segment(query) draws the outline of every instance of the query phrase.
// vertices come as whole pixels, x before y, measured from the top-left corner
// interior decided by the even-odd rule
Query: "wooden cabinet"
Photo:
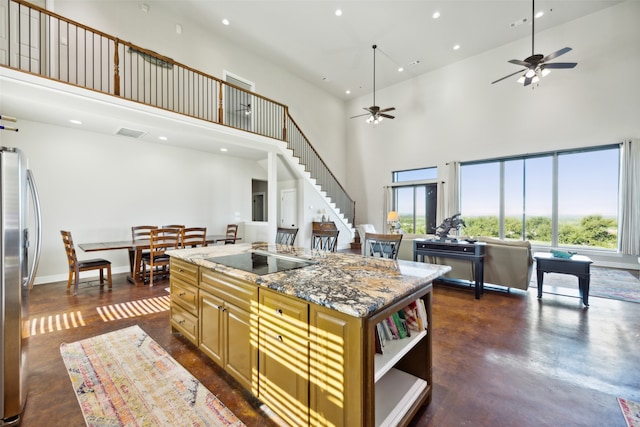
[[[309,421],[309,342],[308,303],[270,290],[261,288],[259,292],[259,321],[258,325],[259,359],[259,378],[258,397],[290,425],[297,426],[307,426]]]
[[[170,296],[171,300],[170,309],[170,323],[173,331],[177,331],[181,333],[194,344],[198,346],[198,266],[175,258],[171,258],[170,275]]]
[[[243,280],[234,278],[206,269],[202,269],[200,274],[199,291],[199,347],[203,351],[247,389],[256,392],[257,346],[255,331],[257,330],[257,285]]]

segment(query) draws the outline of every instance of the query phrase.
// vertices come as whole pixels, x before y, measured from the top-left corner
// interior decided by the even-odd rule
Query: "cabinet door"
[[[225,310],[224,314],[226,327],[225,336],[226,347],[224,368],[229,373],[243,386],[248,390],[255,392],[257,391],[252,385],[252,378],[258,373],[253,371],[257,368],[257,336],[251,334],[252,326],[252,318],[251,313],[227,302],[225,305]],[[254,317],[253,322],[254,325],[253,330],[257,330],[257,322]]]
[[[224,367],[224,335],[223,330],[224,318],[224,301],[208,292],[200,291],[199,305],[200,349],[204,352],[215,362],[220,366]]]
[[[310,424],[324,426],[352,426],[363,425],[364,366],[363,362],[363,319],[354,317],[313,304],[310,307],[310,395]]]
[[[309,402],[309,375],[308,304],[267,290],[260,289],[259,322],[259,398],[264,402],[289,424],[296,426],[307,426],[309,422],[308,408]]]

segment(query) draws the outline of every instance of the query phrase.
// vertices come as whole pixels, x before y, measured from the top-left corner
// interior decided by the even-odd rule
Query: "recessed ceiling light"
[[[76,119],[72,119],[68,121],[73,124],[80,125],[82,124],[82,121]]]
[[[540,11],[535,14],[535,18],[539,18],[543,16],[544,15],[544,11]]]
[[[167,141],[169,139],[165,136],[160,136],[157,138],[163,141]]]
[[[350,90],[346,90],[345,93],[347,94],[351,94],[351,91]]]
[[[403,72],[404,70],[404,68],[403,67],[399,67],[398,70],[398,72]]]
[[[336,9],[335,11],[335,15],[339,17],[340,16],[342,16],[342,10],[340,9]]]
[[[440,13],[441,12],[437,11],[433,13],[432,18],[434,19],[438,19],[440,17]]]
[[[221,148],[220,151],[222,152],[226,152],[229,150],[226,148]]]
[[[458,50],[460,49],[460,45],[458,44],[457,44],[453,46],[453,50]]]
[[[420,60],[415,60],[411,62],[410,65],[418,65],[420,62]]]
[[[224,18],[222,21],[222,23],[226,26],[230,25],[230,21],[228,19]]]

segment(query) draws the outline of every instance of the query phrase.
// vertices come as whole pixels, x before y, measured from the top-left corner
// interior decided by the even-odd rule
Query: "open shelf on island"
[[[397,363],[401,360],[403,356],[411,350],[428,332],[424,330],[420,332],[412,331],[412,336],[401,339],[386,341],[384,345],[384,353],[382,354],[376,353],[374,359],[374,382],[376,383]]]
[[[375,398],[375,426],[396,426],[405,415],[410,407],[419,399],[428,386],[427,382],[419,378],[405,372],[392,368],[376,383]]]

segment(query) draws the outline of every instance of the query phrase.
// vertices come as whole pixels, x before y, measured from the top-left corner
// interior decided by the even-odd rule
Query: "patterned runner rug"
[[[590,291],[589,296],[621,300],[640,303],[640,280],[627,270],[596,267],[591,267]],[[545,289],[549,287],[556,288],[563,288],[563,291],[556,292],[573,296],[579,295],[578,290],[578,278],[574,275],[551,273],[545,273],[543,284]],[[533,272],[529,286],[533,288],[537,288],[537,281],[535,267],[535,262]],[[565,290],[571,290],[566,293]]]
[[[242,422],[196,379],[138,326],[132,326],[127,328],[68,344],[62,343],[60,350],[87,425],[94,427],[136,426],[244,426]]]
[[[640,403],[635,402],[618,397],[617,399],[628,427],[640,427]]]

